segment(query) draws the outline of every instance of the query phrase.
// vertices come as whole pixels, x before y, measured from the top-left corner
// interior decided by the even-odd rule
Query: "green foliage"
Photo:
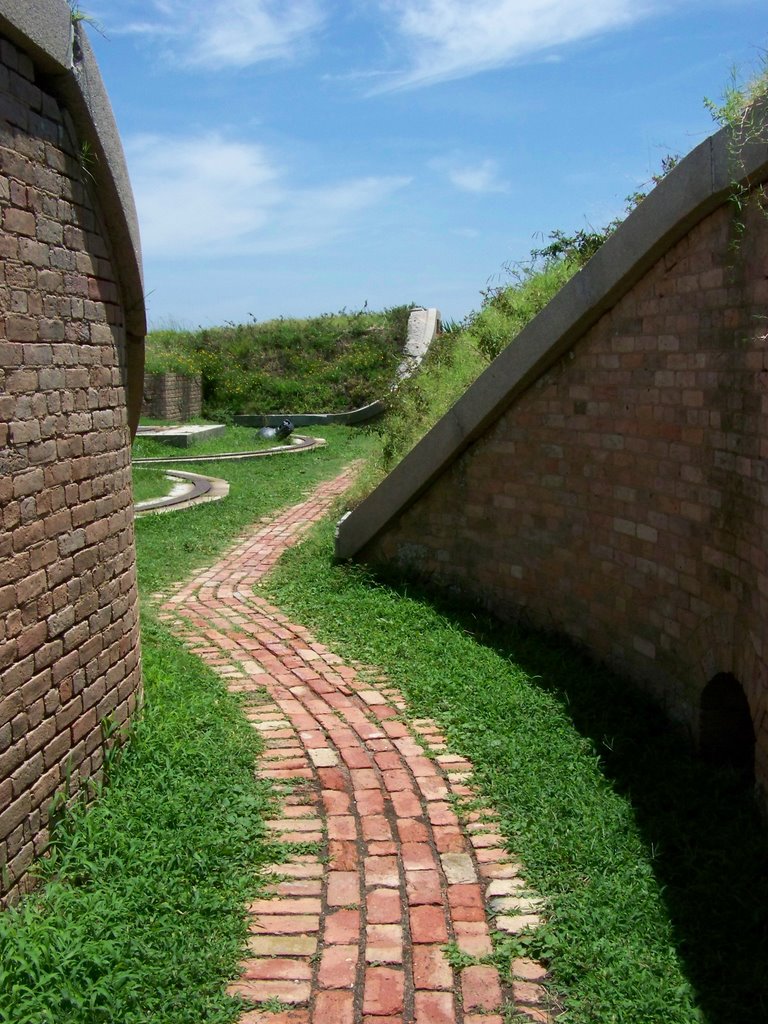
[[[498,809],[503,833],[525,866],[527,882],[545,899],[548,923],[531,936],[496,948],[500,959],[524,952],[549,961],[556,992],[564,996],[568,1024],[729,1024],[768,1017],[768,877],[765,872],[768,844],[751,797],[731,775],[710,770],[691,757],[685,740],[642,695],[565,644],[514,628],[407,584],[388,583],[362,566],[332,564],[332,526],[328,523],[303,545],[288,552],[265,586],[271,597],[341,655],[381,669],[406,694],[413,717],[435,717],[455,750],[472,760],[480,793]]]
[[[758,68],[747,81],[743,81],[743,76],[736,67],[731,69],[730,77],[719,102],[704,98],[705,107],[718,124],[729,129],[740,146],[750,141],[765,140],[766,133],[765,112],[760,110],[760,105],[768,96],[768,55],[765,51],[761,54]]]
[[[192,332],[171,328],[152,331],[147,335],[145,347],[145,373],[149,374],[173,372],[185,376],[197,376],[201,371],[200,362],[195,353],[193,343],[195,336]]]
[[[551,300],[580,267],[579,261],[572,257],[552,257],[538,270],[534,264],[513,267],[508,270],[516,280],[514,284],[487,288],[483,293],[483,306],[467,328],[468,334],[484,357],[491,362]]]
[[[579,229],[569,234],[560,229],[550,231],[547,245],[532,249],[528,260],[504,267],[513,282],[489,286],[481,293],[483,300],[481,310],[467,320],[466,329],[481,353],[490,363],[550,301],[570,278],[587,263],[616,229],[624,218],[618,217],[602,228]],[[625,199],[625,216],[637,207],[646,196],[645,185],[655,186],[679,163],[679,156],[667,155],[662,159],[661,168],[646,184]]]
[[[385,394],[392,382],[405,342],[410,306],[401,306],[378,313],[365,312],[330,314],[305,320],[283,319],[191,331],[166,330],[151,332],[147,339],[147,372],[202,373],[205,414],[259,413],[341,411],[360,406]]]
[[[355,458],[364,457],[376,446],[376,437],[364,430],[334,426],[313,427],[313,434],[328,439],[326,447],[307,452],[288,454],[260,460],[179,464],[178,468],[226,479],[231,484],[230,496],[220,501],[206,503],[170,514],[142,517],[135,524],[140,592],[147,596],[186,576],[194,569],[211,561],[251,523],[278,508],[300,501],[306,492],[322,480],[335,474]],[[158,443],[140,439],[133,446],[146,452],[149,444],[157,447]],[[190,449],[190,454],[199,452],[202,446]],[[213,439],[209,444],[214,447],[221,439]],[[180,455],[180,449],[171,449],[171,454]],[[256,433],[240,427],[244,434]]]
[[[132,469],[133,499],[135,503],[146,501],[165,496],[171,491],[173,484],[165,475],[166,470],[158,467],[133,465]]]
[[[454,330],[436,337],[417,374],[401,383],[388,397],[386,415],[371,427],[380,437],[380,450],[370,463],[360,485],[360,491],[369,490],[423,436],[464,392],[484,368],[485,363],[467,332]]]
[[[120,759],[111,756],[110,782],[87,813],[80,802],[61,815],[49,856],[39,864],[42,887],[15,909],[0,915],[0,1021],[4,1024],[180,1024],[229,1024],[238,1016],[238,1004],[224,995],[223,980],[235,974],[246,932],[241,909],[256,893],[255,869],[274,852],[263,843],[263,816],[270,806],[268,785],[253,779],[253,760],[258,750],[255,735],[221,681],[154,622],[144,621],[144,668],[146,703],[134,735]]]
[[[223,434],[201,439],[190,448],[182,449],[149,435],[137,436],[133,443],[132,452],[133,458],[184,458],[189,456],[214,455],[230,452],[245,452],[290,447],[285,441],[275,441],[261,438],[256,427],[227,426]],[[133,465],[135,469],[152,468]]]
[[[719,103],[705,97],[704,103],[714,120],[728,131],[730,172],[732,177],[730,199],[734,212],[734,237],[732,241],[733,248],[739,249],[746,227],[744,208],[753,199],[760,202],[762,197],[753,192],[753,184],[745,179],[745,168],[742,154],[745,147],[754,144],[768,142],[768,54],[762,52],[758,69],[745,83],[735,67],[731,72],[730,78]]]

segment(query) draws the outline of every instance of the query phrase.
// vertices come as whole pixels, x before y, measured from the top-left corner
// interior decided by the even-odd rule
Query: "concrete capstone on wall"
[[[695,169],[685,160],[659,200],[647,199],[634,215],[635,263],[626,259],[625,283],[606,298],[612,258],[618,269],[629,246],[622,228],[604,247],[597,264],[587,266],[520,339],[516,340],[388,481],[339,525],[337,554],[397,564],[403,572],[448,587],[498,614],[571,636],[597,656],[645,686],[698,739],[704,690],[713,678],[726,674],[742,686],[756,741],[754,773],[763,805],[768,794],[768,557],[765,540],[768,517],[768,219],[762,181],[768,180],[768,146],[753,157],[752,200],[745,209],[742,242],[734,249],[734,210],[725,187],[715,194],[712,153],[726,176],[722,137],[692,154]],[[695,197],[697,187],[705,198],[692,209],[685,193]],[[658,208],[678,193],[670,211]],[[670,224],[661,237],[652,230]]]
[[[74,794],[102,767],[107,720],[121,727],[135,709],[141,689],[130,457],[131,425],[139,416],[145,323],[135,214],[114,123],[86,39],[72,47],[73,29],[68,4],[58,0],[0,1],[0,464],[0,896],[11,902],[25,889],[29,865],[46,848],[49,806],[56,793]],[[95,161],[85,164],[86,141]]]
[[[142,417],[179,422],[185,422],[201,416],[202,406],[202,380],[200,375],[192,376],[169,372],[163,373],[144,373]]]

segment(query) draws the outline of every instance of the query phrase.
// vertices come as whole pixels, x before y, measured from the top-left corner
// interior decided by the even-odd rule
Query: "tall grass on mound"
[[[492,361],[551,300],[569,279],[581,268],[582,264],[576,257],[552,259],[541,268],[532,263],[509,267],[509,272],[514,279],[513,283],[489,288],[484,293],[484,303],[479,313],[472,319],[467,328],[468,335],[488,362]]]
[[[550,962],[556,992],[564,997],[563,1024],[728,1024],[768,1019],[768,845],[752,801],[733,777],[706,768],[691,757],[683,740],[653,706],[627,684],[562,643],[507,627],[408,585],[388,585],[363,567],[331,564],[331,524],[327,524],[306,543],[288,553],[265,586],[272,598],[339,653],[382,668],[407,696],[414,716],[434,716],[446,731],[452,747],[472,759],[479,788],[498,809],[509,846],[525,862],[529,883],[545,897],[547,925],[527,941],[499,946],[506,966],[509,956],[526,950]]]
[[[343,411],[360,406],[386,394],[393,381],[406,339],[408,318],[411,306],[400,306],[380,312],[337,313],[306,319],[284,319],[187,331],[166,330],[151,332],[147,339],[147,368],[202,373],[204,409],[207,415],[225,416],[237,413],[262,413]]]
[[[485,362],[467,333],[462,331],[451,331],[438,336],[434,341],[417,374],[401,383],[387,398],[387,412],[383,418],[373,423],[371,429],[380,437],[380,450],[367,476],[369,482],[380,478],[422,437],[466,390],[485,367]]]
[[[49,857],[40,864],[42,887],[16,909],[0,914],[0,1021],[7,1024],[231,1024],[238,1017],[238,1004],[224,995],[224,980],[235,976],[247,932],[242,907],[257,892],[256,869],[272,852],[264,841],[263,818],[270,805],[268,786],[254,779],[253,764],[259,748],[257,738],[219,678],[188,653],[161,628],[145,620],[143,649],[146,703],[134,733],[100,797],[86,813],[79,804],[54,833]]]
[[[583,268],[623,221],[624,217],[617,217],[602,228],[583,228],[570,233],[557,229],[549,232],[547,244],[531,251],[529,260],[508,264],[504,268],[509,280],[482,290],[483,301],[480,311],[470,316],[465,325],[467,332],[487,361],[493,360],[548,303],[576,272]],[[679,156],[669,154],[662,158],[660,169],[637,190],[625,198],[625,216],[633,211],[647,196],[646,188],[657,186],[679,162]]]

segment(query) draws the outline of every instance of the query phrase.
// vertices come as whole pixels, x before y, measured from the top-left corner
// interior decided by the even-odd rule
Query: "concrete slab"
[[[220,424],[207,424],[199,425],[189,424],[184,426],[154,427],[139,426],[137,436],[157,440],[176,447],[187,448],[203,440],[224,434],[226,427]]]

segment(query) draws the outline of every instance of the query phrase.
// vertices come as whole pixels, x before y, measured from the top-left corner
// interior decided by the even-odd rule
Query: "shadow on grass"
[[[382,579],[393,590],[425,602],[499,655],[515,663],[562,704],[578,732],[591,740],[600,757],[603,774],[630,802],[647,847],[653,853],[653,869],[662,888],[680,957],[708,1024],[768,1021],[768,834],[749,789],[736,772],[712,767],[696,757],[685,734],[669,722],[649,699],[611,671],[589,659],[566,640],[501,623],[484,614],[473,614],[429,590]]]

